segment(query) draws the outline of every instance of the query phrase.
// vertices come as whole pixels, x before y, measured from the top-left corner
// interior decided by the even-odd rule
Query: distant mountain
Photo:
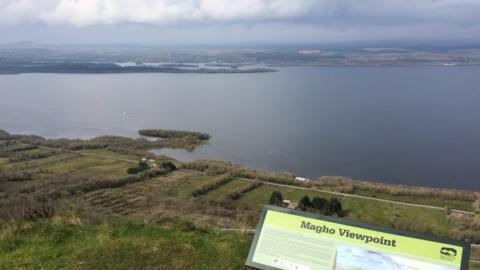
[[[22,41],[18,42],[5,44],[0,44],[0,48],[3,49],[27,49],[40,48],[51,47],[49,46],[40,44],[28,41]]]

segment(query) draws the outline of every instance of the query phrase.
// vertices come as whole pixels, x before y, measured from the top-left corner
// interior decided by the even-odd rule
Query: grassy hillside
[[[113,269],[117,270],[126,269],[196,269],[200,270],[221,269],[248,269],[244,265],[252,239],[251,235],[238,232],[216,232],[212,230],[195,228],[191,223],[178,223],[174,226],[142,223],[116,223],[106,222],[96,225],[72,224],[61,218],[33,222],[13,222],[3,225],[0,235],[0,269]],[[470,270],[480,270],[480,265],[470,264]]]
[[[111,223],[107,222],[97,225],[72,225],[59,218],[34,222],[11,222],[3,226],[0,236],[0,269],[141,269],[242,269],[248,252],[251,236],[233,232],[225,233],[217,233],[213,231],[197,229],[191,224],[187,223],[171,226],[140,223]]]
[[[368,188],[351,188],[349,182],[345,183],[347,189],[339,184],[324,183],[320,187],[292,182],[291,175],[257,171],[246,168],[237,168],[226,163],[204,162],[184,164],[174,161],[179,170],[137,178],[127,173],[127,169],[138,164],[139,160],[144,156],[131,149],[107,148],[71,150],[62,148],[33,148],[17,142],[0,141],[0,269],[36,268],[53,269],[133,269],[242,269],[251,238],[248,234],[219,232],[219,228],[238,229],[251,229],[255,227],[261,209],[268,201],[273,191],[280,191],[285,199],[298,202],[303,196],[329,198],[338,197],[343,205],[344,217],[372,224],[461,239],[465,238],[480,239],[480,227],[474,219],[445,211],[442,207],[451,206],[467,210],[472,209],[471,193],[427,190],[415,195],[410,195],[411,189],[402,187],[390,192],[383,186]],[[232,175],[233,179],[215,187],[204,194],[194,197],[191,192],[209,186],[226,175]],[[262,185],[247,191],[234,200],[224,196],[243,189],[253,182],[245,178],[262,180]],[[440,206],[440,209],[402,205],[394,201]],[[349,191],[343,195],[327,193],[339,188]],[[158,157],[154,162],[163,163],[167,158]],[[472,258],[480,258],[480,252],[472,252]],[[381,198],[393,201],[376,201],[368,198]],[[350,194],[368,196],[365,198],[346,196]],[[357,187],[371,187],[360,182]]]

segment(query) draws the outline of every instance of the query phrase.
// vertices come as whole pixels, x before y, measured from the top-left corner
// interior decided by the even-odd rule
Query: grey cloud
[[[58,25],[68,24],[80,27],[101,24],[136,23],[157,25],[162,24],[174,25],[183,23],[248,22],[291,21],[307,22],[315,24],[346,24],[350,23],[371,24],[381,23],[392,24],[406,24],[414,22],[426,22],[433,23],[446,22],[456,24],[480,24],[480,1],[476,0],[243,0],[239,1],[225,0],[67,0],[0,0],[0,22],[4,25],[11,25],[34,22]]]
[[[426,38],[431,39],[473,39],[480,40],[480,0],[0,0],[0,42],[7,37],[20,36],[24,33],[24,40],[34,35],[41,37],[41,33],[51,33],[58,32],[75,37],[95,37],[99,39],[112,37],[114,32],[118,33],[114,40],[123,38],[121,32],[127,29],[135,29],[128,34],[140,40],[151,40],[155,43],[155,33],[162,37],[160,41],[201,42],[205,39],[215,42],[214,37],[223,42],[260,41],[302,41],[404,39]]]

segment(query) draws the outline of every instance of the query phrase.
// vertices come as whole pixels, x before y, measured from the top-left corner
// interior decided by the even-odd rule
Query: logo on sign
[[[443,247],[440,251],[442,259],[452,261],[450,260],[454,260],[457,255],[457,250],[453,248]]]
[[[457,254],[457,250],[452,248],[443,247],[440,252],[441,252],[442,255],[450,257],[455,257]]]

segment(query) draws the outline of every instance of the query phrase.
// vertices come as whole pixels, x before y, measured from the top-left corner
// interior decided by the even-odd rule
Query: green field
[[[454,226],[448,222],[443,211],[433,209],[419,208],[380,202],[356,198],[342,197],[341,200],[342,204],[346,210],[346,217],[355,220],[377,225],[406,229],[423,232],[428,232],[439,235],[447,235],[449,230]],[[240,199],[240,203],[246,205],[253,207],[259,207],[269,202],[270,194],[274,191],[280,191],[285,199],[298,202],[305,194],[311,198],[318,196],[324,198],[331,198],[332,195],[320,192],[312,191],[307,191],[267,185],[264,185],[253,191],[248,193]],[[396,224],[400,220],[402,225]]]
[[[125,154],[111,151],[104,149],[87,149],[89,150],[84,150],[76,151],[74,152],[82,153],[98,155],[104,157],[110,157],[120,159],[131,160],[136,162],[137,160],[138,162],[138,156],[133,155],[129,154]]]
[[[98,169],[107,166],[113,167],[108,172],[116,174],[126,175],[126,169],[132,165],[129,163],[119,161],[90,156],[81,156],[74,159],[68,160],[42,167],[42,169],[45,169],[49,171],[53,174],[67,173],[71,174],[84,175],[91,175],[91,172],[95,173],[96,172],[100,173],[103,171]],[[116,165],[120,165],[118,169]]]
[[[71,159],[74,159],[80,157],[76,154],[68,153],[62,153],[60,154],[41,159],[25,161],[21,162],[9,162],[2,165],[1,168],[2,170],[7,172],[11,171],[32,170],[40,168],[45,168],[45,167],[59,163],[62,163]]]

